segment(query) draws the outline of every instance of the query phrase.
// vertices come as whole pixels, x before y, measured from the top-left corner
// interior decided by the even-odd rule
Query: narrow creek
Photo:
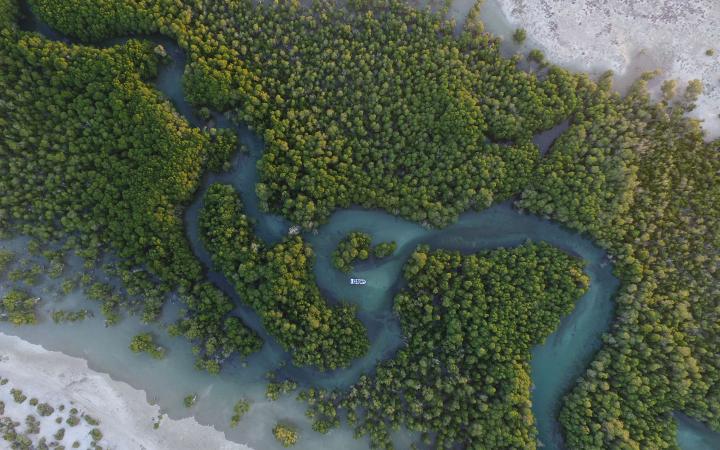
[[[132,317],[112,328],[104,329],[101,318],[59,326],[46,319],[37,327],[16,328],[0,323],[0,330],[54,350],[87,359],[91,367],[148,392],[148,400],[158,402],[172,418],[194,415],[198,421],[225,431],[229,439],[260,449],[281,449],[270,433],[271,425],[280,419],[293,422],[302,430],[298,449],[333,448],[359,449],[368,447],[367,439],[354,440],[347,425],[324,436],[312,431],[301,404],[289,396],[273,403],[264,399],[265,373],[272,370],[297,380],[301,386],[345,387],[351,384],[363,373],[371,372],[377,362],[391,357],[402,344],[400,324],[392,312],[392,298],[402,284],[401,269],[411,252],[420,244],[469,252],[518,245],[528,240],[544,241],[584,260],[592,284],[570,315],[563,319],[559,328],[532,352],[533,408],[540,439],[546,449],[562,449],[562,439],[556,418],[560,400],[583,371],[601,345],[601,337],[612,321],[614,306],[612,297],[619,284],[605,253],[586,237],[552,222],[514,210],[510,203],[498,204],[482,212],[464,213],[456,223],[441,230],[431,230],[381,211],[357,209],[338,210],[317,232],[303,235],[316,254],[315,275],[321,290],[332,300],[345,300],[357,304],[360,318],[368,329],[372,349],[348,368],[326,373],[293,366],[287,353],[266,333],[256,313],[244,306],[227,280],[214,270],[198,235],[198,215],[206,189],[214,182],[231,183],[242,196],[247,214],[255,220],[255,232],[267,242],[276,242],[286,235],[290,224],[280,217],[260,212],[254,187],[258,177],[256,164],[263,152],[263,142],[244,126],[233,124],[220,114],[212,114],[214,127],[233,127],[249,152],[235,155],[229,172],[206,174],[196,196],[185,212],[186,233],[196,255],[208,269],[208,277],[238,304],[237,313],[266,340],[263,349],[243,362],[232,360],[218,377],[194,370],[190,344],[179,338],[161,337],[161,343],[169,349],[169,357],[159,362],[132,354],[126,347],[132,335],[151,328]],[[375,242],[394,240],[399,245],[395,255],[381,262],[358,264],[353,275],[368,279],[367,286],[349,286],[347,276],[332,268],[331,255],[337,244],[350,230],[371,233]],[[205,126],[181,92],[186,55],[172,40],[159,37],[143,37],[163,45],[173,60],[162,68],[154,84],[173,104],[178,112],[195,126]],[[237,428],[229,429],[228,422],[234,402],[243,396],[253,402],[253,407]],[[42,308],[45,316],[59,307],[89,307],[81,294],[77,293]],[[37,31],[51,39],[68,41],[33,17],[23,23],[25,29]],[[567,123],[540,135],[535,140],[544,154]],[[682,443],[694,440],[693,421],[678,419]],[[200,394],[197,405],[190,411],[182,407],[182,397],[193,392]],[[398,448],[407,448],[413,436],[403,431],[393,436]],[[178,313],[179,304],[172,302],[163,315],[164,322]],[[18,238],[0,245],[21,249],[26,240]],[[37,291],[53,291],[51,280]],[[699,450],[706,447],[690,445],[684,450]],[[116,39],[106,44],[121,44],[125,39]]]

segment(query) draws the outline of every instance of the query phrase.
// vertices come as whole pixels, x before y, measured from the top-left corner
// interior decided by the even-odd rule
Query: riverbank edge
[[[249,446],[228,441],[223,433],[210,426],[202,425],[192,417],[176,420],[163,415],[159,428],[154,429],[152,422],[162,414],[160,406],[148,404],[145,391],[136,389],[124,382],[113,380],[110,375],[92,370],[85,359],[69,356],[57,351],[51,351],[17,337],[0,332],[0,375],[33,396],[45,399],[53,403],[74,404],[100,421],[105,440],[111,444],[110,448],[126,449],[185,448],[209,448],[221,450],[252,450]]]

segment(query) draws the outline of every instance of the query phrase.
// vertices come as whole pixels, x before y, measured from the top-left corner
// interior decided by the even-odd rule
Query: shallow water
[[[684,450],[716,450],[720,449],[720,433],[710,429],[705,425],[683,414],[676,413],[674,416],[678,427],[678,432],[677,437],[679,446]]]
[[[409,254],[421,243],[469,252],[498,247],[519,245],[527,240],[545,241],[585,260],[591,288],[545,343],[534,348],[532,357],[533,407],[541,442],[549,449],[561,448],[562,442],[555,416],[561,397],[583,371],[600,345],[600,336],[608,327],[613,315],[612,295],[618,285],[604,252],[586,238],[549,221],[515,211],[508,202],[482,212],[463,214],[455,224],[442,230],[430,230],[380,211],[350,209],[336,212],[316,233],[303,236],[312,246],[317,257],[314,269],[319,286],[331,301],[343,300],[358,304],[360,318],[368,329],[372,344],[369,353],[346,369],[325,373],[289,365],[289,356],[265,331],[255,313],[243,306],[231,286],[221,274],[209,270],[208,277],[239,305],[236,312],[266,340],[263,349],[243,362],[232,360],[218,377],[194,370],[191,345],[183,339],[161,335],[159,341],[169,349],[168,357],[161,361],[132,354],[127,346],[133,334],[157,328],[141,324],[136,318],[127,318],[115,327],[105,328],[97,306],[86,301],[80,291],[56,300],[44,289],[57,290],[57,282],[48,280],[32,291],[44,299],[42,306],[43,323],[35,327],[16,328],[0,323],[0,331],[16,335],[50,349],[87,359],[91,367],[146,391],[149,400],[157,402],[173,417],[195,416],[199,421],[225,431],[230,439],[261,449],[281,448],[271,435],[272,425],[278,420],[289,421],[299,426],[302,437],[296,449],[332,448],[360,449],[369,446],[366,439],[354,440],[350,429],[345,426],[324,436],[311,431],[309,422],[304,416],[304,405],[287,396],[276,402],[269,402],[264,398],[265,374],[269,369],[297,380],[303,386],[343,387],[351,384],[363,373],[370,372],[378,361],[390,357],[402,343],[400,326],[392,311],[392,297],[402,285],[401,269]],[[249,153],[235,156],[229,173],[206,175],[195,201],[186,210],[185,219],[188,236],[194,252],[207,267],[211,266],[209,256],[199,241],[197,217],[205,190],[214,182],[230,183],[241,193],[248,215],[256,221],[256,233],[266,242],[276,242],[286,234],[290,224],[280,217],[262,213],[253,189],[258,178],[256,164],[262,152],[262,142],[246,128],[233,126],[224,116],[214,114],[213,121],[217,127],[234,127]],[[399,244],[396,253],[385,260],[358,264],[353,275],[368,279],[366,286],[349,286],[348,277],[332,268],[330,257],[337,243],[350,231],[367,231],[375,242],[394,240]],[[184,52],[168,39],[152,37],[155,42],[162,43],[173,60],[161,70],[155,86],[169,98],[180,113],[196,126],[204,125],[184,98],[181,81],[185,60]],[[97,317],[80,323],[57,325],[46,319],[53,308],[94,308]],[[233,404],[243,396],[254,404],[237,429],[228,429]],[[535,138],[544,153],[562,129],[562,125]],[[692,442],[698,432],[679,419],[681,442]],[[188,411],[182,404],[182,397],[194,392],[199,394],[197,405]],[[412,435],[399,432],[395,434],[397,448],[408,448]],[[63,39],[41,23],[30,21],[30,26],[54,39]],[[171,303],[164,312],[163,321],[178,314],[179,304]],[[1,245],[23,250],[26,240],[17,239]],[[80,270],[78,260],[68,270]],[[686,450],[706,448],[690,446]]]

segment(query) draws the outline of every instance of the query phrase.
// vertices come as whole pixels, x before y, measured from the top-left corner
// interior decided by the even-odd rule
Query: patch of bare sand
[[[153,422],[160,414],[160,407],[147,404],[145,392],[133,388],[126,383],[113,380],[108,375],[91,370],[84,359],[67,356],[60,352],[50,351],[16,337],[0,333],[0,376],[10,379],[9,385],[22,389],[24,393],[55,405],[64,404],[67,408],[71,403],[80,410],[100,420],[100,427],[104,435],[103,442],[110,448],[127,450],[142,449],[168,449],[179,450],[188,449],[249,450],[249,447],[226,440],[224,434],[209,426],[200,425],[192,418],[175,420],[164,417],[158,430],[153,428]]]

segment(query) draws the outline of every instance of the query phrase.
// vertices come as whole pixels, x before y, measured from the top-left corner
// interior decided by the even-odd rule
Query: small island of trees
[[[355,231],[350,233],[338,243],[336,250],[332,253],[332,261],[335,268],[347,274],[353,270],[353,262],[358,261],[364,261],[373,256],[376,258],[381,259],[393,254],[396,248],[396,242],[384,242],[380,243],[375,246],[371,246],[372,238],[369,234]]]

